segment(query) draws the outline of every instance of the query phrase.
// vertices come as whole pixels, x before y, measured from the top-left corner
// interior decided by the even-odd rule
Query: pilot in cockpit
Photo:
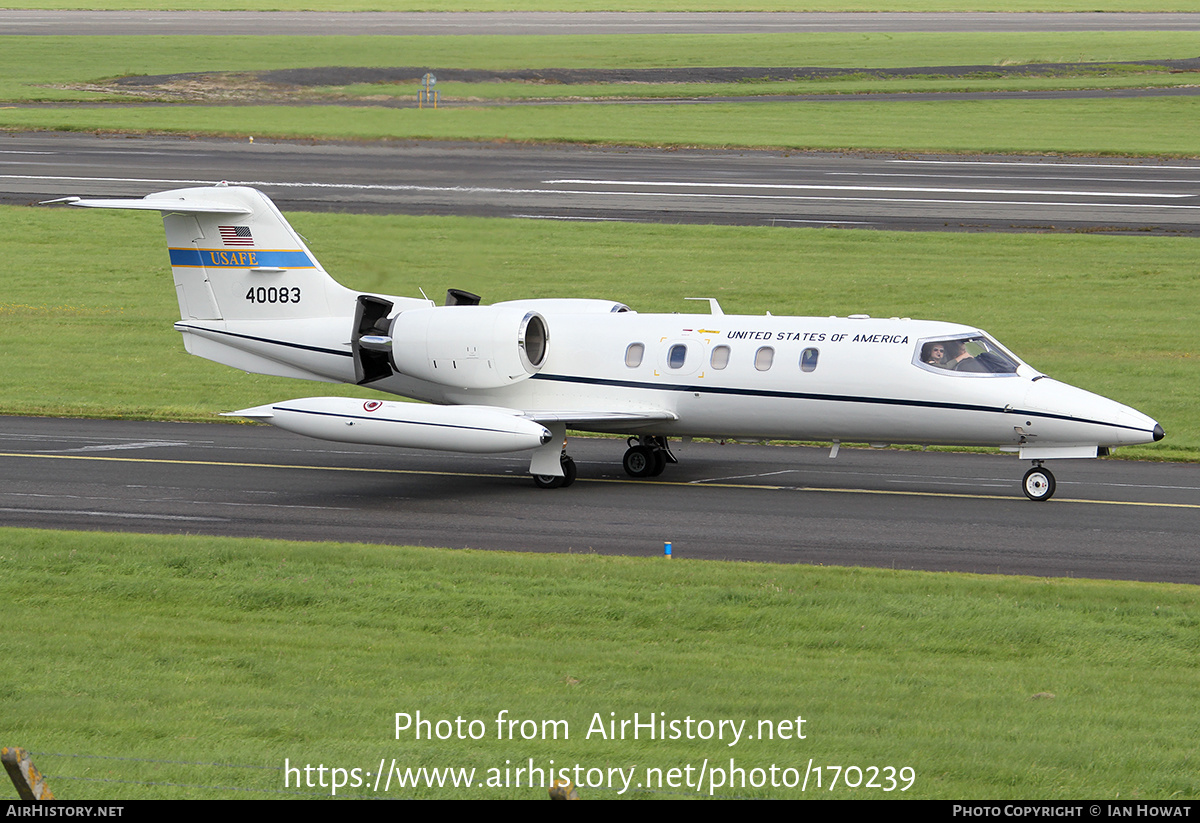
[[[926,344],[920,360],[928,365],[945,368],[945,347],[943,343],[939,342]]]
[[[951,340],[945,342],[946,350],[946,359],[940,366],[947,369],[964,372],[989,372],[987,368],[974,357],[970,355],[961,341]]]

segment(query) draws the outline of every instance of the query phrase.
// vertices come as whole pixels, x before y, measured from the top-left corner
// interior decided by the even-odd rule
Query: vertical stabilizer
[[[289,320],[354,314],[356,294],[333,280],[268,197],[253,188],[222,186],[182,189],[151,194],[139,200],[97,199],[70,200],[70,204],[83,207],[155,210],[162,212],[181,317],[185,321]]]

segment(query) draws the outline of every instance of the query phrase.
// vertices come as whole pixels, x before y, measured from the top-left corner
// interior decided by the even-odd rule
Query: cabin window
[[[669,368],[674,370],[681,369],[686,361],[687,347],[685,344],[675,344],[669,349],[668,358],[668,364]]]
[[[985,335],[978,333],[940,338],[919,340],[914,362],[925,368],[936,371],[972,374],[1005,375],[1014,375],[1020,364],[1018,360]]]
[[[713,370],[724,370],[728,365],[730,354],[730,346],[721,345],[714,348],[712,352],[710,363]]]
[[[800,368],[802,372],[812,372],[816,369],[819,355],[819,350],[815,348],[807,348],[802,351],[800,359]]]
[[[755,358],[755,368],[760,371],[765,371],[770,369],[773,363],[774,351],[773,347],[763,347],[757,350]]]
[[[644,354],[644,344],[640,343],[632,343],[627,348],[625,355],[625,365],[630,368],[636,368],[641,365]]]

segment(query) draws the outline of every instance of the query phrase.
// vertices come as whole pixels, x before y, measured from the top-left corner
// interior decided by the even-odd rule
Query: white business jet
[[[309,436],[336,441],[476,453],[531,452],[530,472],[540,488],[568,487],[577,470],[566,452],[566,429],[628,434],[623,469],[633,477],[657,477],[674,460],[668,438],[777,439],[832,442],[832,457],[842,442],[996,446],[1033,462],[1021,485],[1029,499],[1048,500],[1056,486],[1044,460],[1095,457],[1116,446],[1154,442],[1165,436],[1159,423],[1130,407],[1053,380],[1027,365],[985,333],[969,326],[903,318],[726,316],[714,298],[703,314],[638,314],[622,303],[588,299],[529,299],[481,305],[477,296],[452,288],[443,307],[429,300],[359,293],[333,281],[268,197],[253,188],[220,186],[163,191],[133,200],[64,198],[73,206],[161,211],[182,319],[175,324],[189,352],[248,372],[359,385],[433,404],[327,397],[295,399],[232,412]]]

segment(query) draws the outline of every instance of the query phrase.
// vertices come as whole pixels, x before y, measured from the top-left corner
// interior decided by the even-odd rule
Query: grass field
[[[401,65],[503,69],[549,67],[623,68],[760,65],[818,65],[849,68],[1079,61],[1102,62],[1190,57],[1200,52],[1200,33],[1098,33],[1029,35],[843,34],[638,37],[483,37],[343,38],[227,37],[0,38],[0,101],[59,101],[59,106],[0,107],[0,129],[127,131],[363,139],[445,139],[931,151],[942,152],[1048,152],[1149,155],[1200,155],[1194,124],[1198,105],[1192,97],[1122,100],[1011,100],[891,102],[841,99],[830,103],[747,102],[684,106],[595,107],[587,105],[450,108],[435,112],[362,106],[134,104],[118,108],[65,106],[63,102],[114,98],[110,95],[65,88],[125,75],[207,71],[242,71],[324,65],[378,66]],[[1110,79],[1090,71],[1062,77],[888,80],[858,77],[812,83],[750,83],[740,93],[760,95],[821,91],[837,94],[912,89],[1005,89],[1184,84],[1191,75],[1120,69]],[[577,90],[506,83],[487,88],[446,86],[446,94],[490,97],[570,97]],[[635,87],[608,86],[608,94],[634,88],[630,96],[679,96],[696,88],[659,84]],[[396,86],[318,90],[315,95],[397,96]],[[605,93],[605,88],[582,88],[580,97]],[[706,94],[738,91],[724,86],[700,90]]]
[[[1117,67],[1102,70],[1058,73],[1051,76],[1034,75],[1004,76],[984,71],[967,76],[928,76],[911,74],[886,79],[866,72],[821,79],[785,81],[748,80],[735,83],[655,83],[544,85],[528,83],[471,83],[440,80],[437,85],[442,100],[462,103],[508,101],[577,99],[582,100],[616,100],[771,97],[790,95],[842,95],[1072,90],[1077,89],[1132,89],[1181,87],[1196,78],[1149,65],[1135,70]],[[367,83],[313,88],[306,96],[344,103],[415,99],[421,83]]]
[[[0,634],[5,743],[31,749],[59,799],[284,797],[283,761],[376,772],[382,758],[405,768],[474,767],[480,782],[518,766],[634,769],[640,781],[649,769],[713,767],[752,769],[855,766],[863,770],[910,767],[916,777],[908,791],[828,786],[833,772],[824,772],[822,790],[718,785],[717,797],[942,798],[1195,798],[1200,792],[1195,762],[1200,723],[1194,710],[1200,595],[1198,587],[571,555],[529,555],[329,544],[0,530],[0,592],[22,629]],[[753,739],[603,739],[593,723],[634,718],[744,721]],[[481,720],[482,740],[417,740],[410,730],[396,734],[396,712],[429,719]],[[338,797],[545,797],[542,788],[396,789],[387,793],[347,787]],[[538,723],[535,739],[497,740],[499,712]],[[626,798],[707,796],[711,786],[683,786],[627,791]],[[559,739],[541,739],[543,720],[561,720]],[[792,739],[759,739],[762,720]],[[617,789],[584,788],[585,799],[617,797]]]
[[[1142,156],[1194,156],[1200,153],[1200,135],[1193,126],[1200,117],[1200,97],[1110,100],[1106,102],[1035,100],[950,102],[720,103],[698,106],[636,106],[603,109],[604,118],[590,105],[569,105],[534,108],[476,108],[431,110],[339,107],[178,107],[27,109],[0,111],[0,125],[7,129],[198,134],[229,136],[385,139],[475,140],[687,147],[772,147],[790,149],[912,151],[955,153],[1053,153]]]
[[[318,214],[288,214],[328,270],[356,289],[402,295],[437,294],[449,287],[466,288],[491,302],[522,297],[609,297],[644,311],[685,311],[685,296],[716,296],[729,313],[907,316],[978,324],[1033,365],[1053,376],[1132,405],[1161,421],[1169,435],[1163,443],[1120,452],[1147,457],[1200,459],[1200,330],[1192,320],[1200,311],[1193,261],[1194,240],[1186,238],[1008,234],[853,232],[834,230],[556,223],[533,221]],[[0,344],[9,356],[0,378],[0,409],[3,413],[197,419],[305,392],[304,383],[245,374],[186,355],[171,325],[179,316],[165,256],[161,224],[153,215],[10,206],[0,210],[7,232],[0,239],[0,256],[22,263],[9,269],[0,305]],[[51,324],[55,345],[44,345]]]
[[[977,32],[902,32],[898,34],[826,32],[812,34],[496,36],[328,36],[320,37],[246,36],[0,37],[0,99],[25,100],[42,84],[77,83],[129,74],[160,74],[205,71],[251,71],[312,66],[429,66],[433,68],[647,68],[699,66],[823,66],[844,68],[926,66],[1020,65],[1035,62],[1106,62],[1195,58],[1200,31],[1094,31],[1090,32],[1010,32],[1000,35]]]
[[[840,68],[878,68],[1078,62],[1102,63],[1195,57],[1200,51],[1200,32],[953,33],[811,33],[807,34],[503,36],[401,37],[361,36],[294,37],[250,36],[0,37],[0,100],[96,99],[96,95],[46,88],[53,85],[87,83],[118,76],[207,71],[242,71],[323,66],[428,66],[434,70],[450,68],[517,69],[544,68],[645,68],[703,66],[820,66]],[[1188,74],[1175,77],[1185,83]]]

